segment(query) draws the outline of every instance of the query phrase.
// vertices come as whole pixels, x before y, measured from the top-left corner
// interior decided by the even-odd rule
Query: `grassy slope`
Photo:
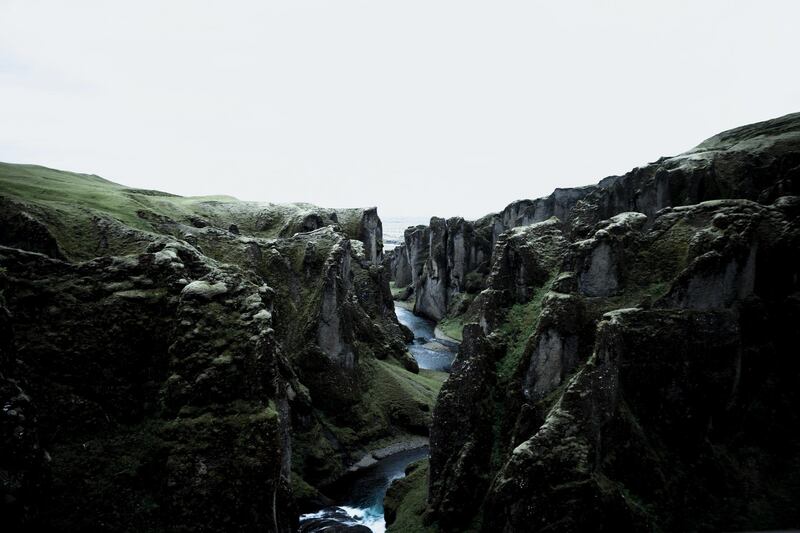
[[[161,215],[173,218],[203,215],[202,204],[210,202],[239,202],[235,198],[227,196],[182,197],[162,192],[128,188],[94,175],[67,172],[34,165],[21,165],[0,163],[0,187],[3,193],[23,202],[36,202],[56,209],[72,211],[79,219],[87,216],[87,209],[108,215],[133,228],[150,231],[149,223],[136,215],[137,210],[147,209]]]
[[[179,224],[192,225],[192,219],[201,219],[214,226],[225,229],[235,223],[243,233],[256,237],[276,238],[288,223],[301,221],[307,214],[322,210],[309,204],[276,204],[261,202],[244,202],[230,196],[183,197],[165,192],[130,188],[93,175],[68,172],[35,165],[0,163],[0,195],[31,209],[43,222],[58,241],[68,258],[78,260],[90,259],[97,255],[97,240],[96,218],[110,219],[145,235],[163,233],[153,226],[168,219]],[[357,228],[362,210],[358,209],[325,210],[338,213],[344,230],[353,238],[357,238]],[[129,253],[140,250],[122,248],[113,251],[117,253]]]
[[[396,516],[393,522],[387,528],[387,532],[420,533],[435,533],[438,529],[435,525],[427,526],[423,524],[422,516],[427,509],[427,492],[428,460],[426,459],[407,468],[408,475],[404,478],[395,481],[387,494],[386,505],[396,511]]]

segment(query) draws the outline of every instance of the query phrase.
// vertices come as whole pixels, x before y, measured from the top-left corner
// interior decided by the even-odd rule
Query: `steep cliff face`
[[[395,284],[399,288],[407,287],[412,284],[412,273],[408,250],[405,244],[401,244],[387,254],[387,268],[390,273],[390,278]]]
[[[410,281],[415,297],[414,312],[437,321],[445,317],[458,296],[466,292],[475,293],[483,287],[483,277],[488,271],[491,244],[485,233],[475,229],[474,224],[457,217],[446,220],[434,217],[428,227],[409,228],[406,232],[406,250],[411,272]],[[400,258],[395,257],[392,265],[395,275],[394,281],[399,288],[408,278],[400,277],[398,282],[397,272],[404,273]]]
[[[285,385],[278,371],[278,354],[271,326],[271,290],[233,269],[204,260],[192,247],[173,241],[153,242],[148,253],[70,264],[16,249],[0,248],[7,305],[13,314],[15,363],[7,372],[36,404],[35,430],[46,453],[52,481],[35,498],[48,502],[27,518],[27,525],[68,530],[93,528],[98,522],[119,530],[167,527],[178,530],[236,528],[291,530],[288,452],[283,440],[289,421],[280,416],[278,406],[285,401]]]
[[[567,224],[566,231],[573,238],[585,238],[597,223],[625,212],[642,213],[650,223],[660,209],[673,206],[690,205],[713,199],[742,198],[769,204],[781,196],[799,194],[800,162],[796,147],[798,142],[798,115],[794,114],[762,123],[741,127],[712,137],[686,153],[673,157],[667,157],[619,176],[611,176],[592,186],[556,190],[549,196],[534,200],[522,200],[512,203],[499,213],[488,215],[478,220],[459,224],[461,234],[470,233],[480,237],[475,250],[488,261],[500,235],[515,227],[525,226],[555,217]],[[446,315],[460,314],[464,309],[447,309],[456,295],[466,292],[465,279],[472,277],[477,291],[485,288],[485,275],[489,270],[483,261],[463,261],[465,250],[460,246],[444,249],[447,257],[422,270],[412,282],[415,289],[420,286],[426,289],[416,294],[416,307],[420,313],[437,320]],[[596,268],[602,268],[602,257],[610,251],[604,246],[598,250]],[[432,255],[438,241],[431,240],[427,255]],[[418,256],[425,256],[427,252],[417,251]]]
[[[800,198],[781,194],[797,192],[800,149],[800,114],[723,133],[692,151],[580,191],[581,198],[560,217],[512,229],[497,237],[487,288],[469,305],[462,347],[433,414],[428,509],[418,515],[419,522],[438,530],[532,531],[623,530],[739,530],[790,527],[800,522],[796,507],[789,503],[800,498],[800,449],[788,433],[798,422],[795,406],[800,366],[793,354],[800,338],[794,324],[800,317]],[[508,215],[520,219],[520,203]]]
[[[418,385],[417,366],[406,350],[405,337],[395,317],[383,258],[381,224],[375,209],[323,209],[304,204],[282,205],[241,202],[225,197],[196,199],[127,188],[98,178],[35,167],[2,164],[0,168],[0,286],[2,292],[0,388],[4,409],[1,462],[4,522],[21,529],[87,530],[104,523],[107,530],[294,531],[299,507],[327,500],[324,491],[370,448],[413,433],[427,434],[434,392]]]

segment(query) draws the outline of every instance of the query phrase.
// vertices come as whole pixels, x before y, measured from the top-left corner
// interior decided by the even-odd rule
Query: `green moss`
[[[390,281],[389,285],[390,287],[391,293],[394,298],[396,298],[400,296],[405,292],[407,288],[405,287],[398,287],[394,281]]]
[[[497,363],[497,371],[498,381],[502,384],[507,383],[512,377],[521,361],[528,338],[534,333],[537,327],[542,310],[542,303],[553,282],[553,277],[542,286],[536,289],[530,301],[524,304],[515,304],[508,311],[503,325],[499,328],[498,333],[506,344],[507,348],[504,357]]]
[[[56,239],[63,253],[70,259],[83,260],[95,257],[100,253],[118,255],[141,252],[147,242],[157,234],[163,233],[163,223],[169,221],[190,225],[199,218],[219,228],[227,228],[234,223],[245,233],[256,237],[275,238],[283,231],[319,208],[306,204],[264,204],[240,201],[230,196],[183,197],[163,192],[129,188],[93,175],[67,172],[34,165],[23,165],[0,163],[0,188],[5,196],[22,205],[44,223]],[[230,262],[226,255],[234,248],[226,246],[221,248],[205,238],[204,249],[210,256]],[[363,210],[347,210],[348,229],[355,232]],[[112,238],[98,226],[98,219],[119,223]]]
[[[439,322],[437,326],[446,336],[459,341],[463,341],[463,328],[464,326],[463,317],[457,316],[458,317],[446,318]]]
[[[364,394],[359,407],[355,409],[362,429],[358,432],[364,437],[377,434],[394,426],[398,426],[414,433],[426,433],[430,420],[430,414],[442,383],[446,374],[426,372],[419,374],[411,373],[393,361],[363,360],[361,366],[364,372],[369,374],[369,388]]]
[[[387,493],[385,506],[395,518],[387,527],[387,532],[418,533],[433,533],[439,530],[436,526],[423,524],[423,514],[427,511],[428,478],[429,460],[424,460],[409,467],[409,473],[406,477],[394,482]]]
[[[447,373],[423,370],[416,374],[407,371],[391,358],[385,361],[366,358],[360,362],[361,381],[366,387],[357,404],[340,413],[324,413],[316,411],[315,421],[310,428],[294,434],[292,461],[293,472],[307,483],[317,485],[332,481],[343,474],[343,464],[358,460],[361,453],[388,445],[413,435],[426,435],[434,403]],[[343,456],[342,450],[352,451],[353,456]]]
[[[299,475],[293,472],[291,479],[292,493],[297,500],[304,501],[308,501],[319,496],[319,491],[310,485]]]
[[[324,481],[329,481],[343,474],[344,470],[339,456],[329,437],[330,432],[328,428],[334,424],[326,424],[322,421],[317,421],[308,428],[301,432],[293,433],[292,452],[292,466],[293,478],[302,479],[302,483],[308,485],[307,480],[313,483]]]

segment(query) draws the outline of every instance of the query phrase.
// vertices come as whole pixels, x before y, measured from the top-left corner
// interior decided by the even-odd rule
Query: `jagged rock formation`
[[[445,235],[429,240],[428,251],[420,249],[419,239],[414,243],[415,257],[434,256],[434,249],[441,250],[439,259],[428,262],[410,282],[417,292],[415,310],[435,320],[456,312],[450,305],[461,302],[456,295],[483,289],[491,254],[499,236],[512,228],[528,225],[555,217],[568,224],[570,236],[584,236],[599,222],[622,212],[637,212],[646,215],[650,221],[657,212],[665,207],[696,204],[709,199],[740,198],[769,203],[782,196],[800,194],[797,183],[800,164],[796,149],[798,115],[788,115],[781,118],[728,131],[712,137],[686,153],[637,168],[624,175],[605,178],[596,185],[569,189],[557,189],[549,196],[535,200],[522,200],[512,203],[499,213],[491,214],[472,222],[440,223],[441,219],[432,220],[430,226],[413,228],[415,233],[422,234],[435,230]],[[466,226],[479,238],[474,247],[439,248],[440,241],[447,238],[448,230],[462,235]],[[471,276],[474,280],[472,291],[463,281]],[[412,247],[406,236],[406,246],[410,259]],[[395,283],[400,287],[405,286],[406,277]]]
[[[221,197],[195,199],[123,187],[98,178],[30,166],[0,164],[0,388],[4,409],[1,430],[0,475],[3,523],[21,530],[59,530],[294,531],[300,508],[327,500],[324,491],[373,446],[427,432],[435,393],[416,382],[417,364],[406,351],[406,335],[396,320],[383,259],[381,222],[375,209],[330,209],[305,205],[259,204]]]
[[[36,403],[38,414],[34,430],[47,445],[52,483],[47,489],[48,504],[30,519],[34,525],[59,529],[89,529],[102,522],[112,529],[149,528],[159,524],[177,530],[190,529],[195,522],[211,527],[255,527],[288,529],[291,519],[288,486],[288,463],[281,450],[288,421],[278,417],[278,405],[285,401],[271,325],[271,289],[199,257],[195,250],[176,242],[155,242],[146,254],[100,259],[75,265],[16,249],[0,248],[7,307],[12,310],[14,362],[5,370]],[[269,506],[274,497],[282,507]]]
[[[677,157],[665,159],[596,185],[535,202],[511,204],[504,214],[489,216],[499,228],[486,287],[463,312],[464,342],[435,409],[432,430],[428,508],[417,513],[418,524],[433,530],[534,531],[748,530],[796,527],[800,522],[796,501],[800,496],[800,448],[791,434],[800,422],[797,412],[800,364],[794,356],[800,337],[796,327],[800,314],[800,120],[800,113],[726,132]],[[529,223],[507,231],[510,220]]]

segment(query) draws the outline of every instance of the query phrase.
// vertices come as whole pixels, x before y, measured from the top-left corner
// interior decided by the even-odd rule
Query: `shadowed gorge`
[[[398,246],[386,251],[379,210],[247,202],[224,196],[192,197],[126,187],[98,177],[30,165],[0,164],[0,481],[2,520],[12,531],[325,531],[346,531],[511,532],[756,530],[800,527],[800,445],[797,441],[800,365],[800,113],[722,132],[688,151],[582,187],[556,190],[548,197],[520,201],[476,220],[436,217],[390,237]]]
[[[500,212],[472,221],[432,218],[430,225],[407,229],[404,243],[387,256],[396,296],[411,302],[416,311],[453,327],[464,324],[462,346],[434,408],[429,475],[399,485],[393,497],[406,530],[475,531],[637,531],[744,530],[793,528],[800,524],[797,504],[800,449],[792,436],[797,426],[798,331],[800,228],[800,115],[796,114],[720,133],[687,152],[578,189],[559,189],[545,199],[517,201]]]

